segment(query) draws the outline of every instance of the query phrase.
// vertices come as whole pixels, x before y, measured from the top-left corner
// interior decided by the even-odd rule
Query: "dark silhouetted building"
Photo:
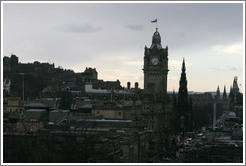
[[[178,123],[176,123],[176,130],[179,131],[185,132],[186,131],[192,131],[193,122],[192,121],[192,103],[191,98],[189,102],[187,85],[186,72],[185,61],[183,58],[182,70],[180,79],[179,84],[179,88],[177,105],[176,114],[176,119]]]

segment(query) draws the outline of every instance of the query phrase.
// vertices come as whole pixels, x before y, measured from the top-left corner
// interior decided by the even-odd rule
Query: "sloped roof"
[[[30,102],[32,103],[28,103],[24,106],[29,107],[42,108],[49,107],[47,104],[38,102]]]

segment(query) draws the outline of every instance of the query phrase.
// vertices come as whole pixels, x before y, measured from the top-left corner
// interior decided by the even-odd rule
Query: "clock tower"
[[[165,141],[169,139],[170,134],[173,130],[172,117],[172,111],[168,108],[170,108],[167,102],[167,85],[168,63],[168,47],[163,48],[161,44],[161,37],[157,27],[153,35],[152,39],[152,43],[149,49],[145,45],[144,58],[144,68],[143,66],[144,78],[143,104],[143,110],[142,112],[145,130],[149,130],[153,134],[149,146],[150,149],[155,149],[154,153],[155,153],[157,157],[160,153],[164,153],[163,150],[166,142]]]
[[[145,47],[144,58],[144,66],[143,70],[144,74],[144,92],[145,96],[149,95],[153,97],[153,95],[155,96],[156,100],[161,100],[163,101],[166,96],[167,92],[167,75],[169,70],[168,69],[168,47],[163,48],[161,44],[161,37],[157,27],[156,30],[153,35],[152,40],[152,44],[150,48]]]

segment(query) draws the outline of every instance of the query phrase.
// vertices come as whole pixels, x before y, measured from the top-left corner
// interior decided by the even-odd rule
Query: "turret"
[[[220,89],[218,85],[215,98],[216,101],[220,101]]]
[[[158,33],[158,28],[156,28],[156,33],[155,31],[152,38],[152,42],[151,49],[155,48],[154,47],[155,45],[158,49],[162,49],[161,41],[161,37],[159,31]]]

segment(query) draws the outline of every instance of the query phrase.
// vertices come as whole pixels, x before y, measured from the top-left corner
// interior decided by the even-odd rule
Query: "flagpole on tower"
[[[151,23],[156,23],[156,29],[158,29],[157,18],[156,19],[151,21]]]

